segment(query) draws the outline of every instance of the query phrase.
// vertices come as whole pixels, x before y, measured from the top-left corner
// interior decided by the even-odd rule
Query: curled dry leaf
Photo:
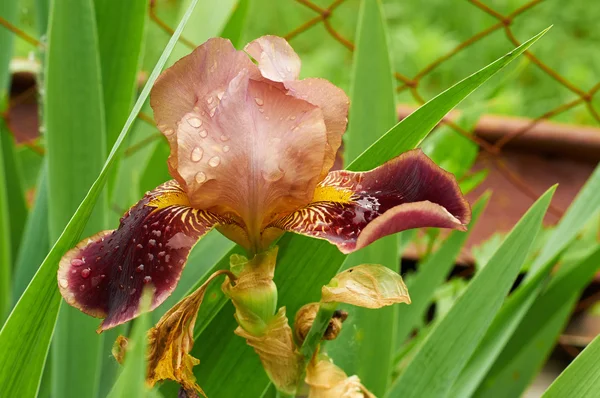
[[[277,389],[288,394],[294,394],[299,381],[300,369],[300,361],[301,357],[297,350],[292,337],[292,331],[288,323],[285,311],[285,307],[281,307],[268,325],[264,334],[260,336],[252,335],[241,327],[238,327],[235,331],[236,334],[246,339],[248,345],[252,346],[260,358],[262,364],[272,382],[276,385]]]
[[[228,271],[222,270],[216,272],[201,286],[193,293],[182,300],[169,310],[148,333],[148,369],[146,381],[151,388],[156,382],[168,379],[178,382],[189,396],[205,395],[198,384],[192,370],[195,365],[199,364],[199,360],[189,354],[194,344],[193,333],[198,311],[203,299],[208,284],[217,277],[225,273],[232,274]],[[127,346],[127,339],[120,335],[113,348],[113,354],[118,361],[122,362]]]
[[[406,287],[400,275],[393,271],[381,265],[369,264],[365,264],[353,267],[339,274],[332,279],[330,283],[322,288],[322,302],[336,302],[345,303],[372,309],[379,308],[397,303],[405,303],[410,304],[410,298]]]
[[[307,368],[306,373],[305,381],[309,387],[309,398],[375,398],[375,396],[362,385],[357,375],[348,377],[344,371],[338,367],[325,355],[318,355],[312,360]]]

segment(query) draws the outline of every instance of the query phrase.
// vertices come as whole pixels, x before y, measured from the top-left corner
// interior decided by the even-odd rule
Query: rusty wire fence
[[[575,98],[545,111],[520,128],[507,132],[499,139],[492,143],[461,127],[451,120],[445,119],[443,123],[478,146],[492,162],[488,162],[517,189],[533,200],[537,199],[541,193],[533,190],[516,171],[512,170],[503,157],[503,149],[512,141],[528,133],[541,122],[573,109],[581,105],[585,106],[591,118],[600,124],[600,114],[593,104],[594,97],[600,90],[600,81],[587,91],[582,89],[559,73],[529,50],[524,54],[532,63],[556,83],[572,93]],[[417,103],[422,104],[427,100],[423,93],[422,81],[444,63],[471,46],[486,39],[495,32],[503,32],[507,41],[515,47],[521,44],[512,30],[516,19],[529,12],[535,12],[535,8],[545,0],[532,0],[527,2],[508,14],[502,14],[480,0],[465,0],[478,10],[493,18],[496,22],[461,42],[452,49],[436,58],[411,77],[396,70],[394,76],[398,83],[397,92],[408,92]],[[301,4],[316,15],[283,36],[288,40],[292,40],[317,25],[322,24],[326,31],[333,39],[350,52],[354,51],[354,44],[340,33],[331,20],[337,10],[349,2],[345,0],[334,0],[326,7],[321,6],[310,0],[285,0]],[[156,0],[151,0],[148,11],[150,19],[167,33],[173,34],[172,26],[162,20],[156,9]],[[33,45],[43,47],[43,43],[0,17],[0,24]],[[126,149],[126,156],[161,137],[158,133]],[[185,37],[181,37],[179,42],[191,48],[195,48],[197,44]],[[138,118],[154,126],[153,118],[141,112]],[[564,211],[551,204],[549,211],[560,218]],[[27,92],[16,98],[11,99],[11,104],[21,101],[24,97],[35,93]],[[44,151],[34,143],[27,143],[38,152]]]

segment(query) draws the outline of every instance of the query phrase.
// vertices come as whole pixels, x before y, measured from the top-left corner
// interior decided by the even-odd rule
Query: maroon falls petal
[[[60,292],[69,304],[92,316],[105,318],[99,328],[99,332],[125,322],[138,315],[139,302],[144,285],[152,284],[155,289],[151,309],[155,308],[167,298],[176,287],[190,250],[200,237],[216,225],[231,221],[209,212],[191,208],[185,194],[175,180],[166,183],[149,192],[121,218],[118,230],[101,232],[81,242],[61,259],[58,274]]]
[[[330,241],[345,253],[350,253],[363,247],[384,236],[408,229],[422,227],[435,227],[465,230],[471,216],[470,206],[463,196],[453,175],[440,168],[418,149],[404,153],[372,171],[363,172],[333,171],[317,187],[312,203],[272,223],[269,227],[278,228]]]

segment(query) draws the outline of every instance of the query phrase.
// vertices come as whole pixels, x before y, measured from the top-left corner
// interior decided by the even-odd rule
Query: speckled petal
[[[258,66],[262,75],[269,80],[276,82],[283,82],[297,79],[300,73],[301,63],[300,59],[286,40],[280,37],[267,35],[259,38],[253,41],[246,46],[244,50],[258,62]]]
[[[173,66],[167,69],[160,75],[151,92],[151,104],[158,127],[168,140],[171,147],[171,153],[169,159],[169,168],[172,176],[178,180],[185,188],[185,180],[180,176],[177,168],[178,156],[177,133],[179,129],[183,129],[191,133],[195,133],[200,139],[207,130],[202,124],[214,113],[219,102],[231,80],[243,70],[259,79],[260,75],[258,69],[244,52],[236,50],[228,39],[213,38],[196,48],[192,53],[176,62]]]
[[[403,154],[381,166],[368,172],[333,171],[318,186],[311,204],[270,224],[270,227],[282,229],[327,240],[336,245],[343,253],[350,253],[363,247],[384,236],[408,229],[420,227],[438,227],[465,230],[471,216],[470,206],[461,193],[454,176],[440,168],[419,150],[414,150]]]
[[[139,302],[144,285],[151,284],[155,287],[151,308],[155,308],[167,298],[176,287],[190,250],[197,241],[215,225],[231,221],[211,213],[191,208],[185,194],[175,181],[170,181],[148,193],[122,217],[119,228],[113,231],[104,231],[81,242],[61,259],[58,272],[58,282],[61,293],[69,304],[92,316],[105,318],[98,331],[105,330],[127,321],[138,315]]]

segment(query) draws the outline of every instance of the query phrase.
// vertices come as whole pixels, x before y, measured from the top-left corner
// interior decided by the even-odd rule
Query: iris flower
[[[464,230],[470,218],[470,209],[453,176],[437,166],[419,150],[409,151],[372,170],[363,172],[330,171],[347,125],[348,99],[343,91],[324,79],[310,78],[299,80],[300,59],[284,39],[267,35],[248,44],[243,51],[237,51],[227,39],[210,39],[164,72],[157,81],[151,93],[151,103],[157,125],[170,144],[169,171],[174,179],[149,192],[122,217],[118,229],[99,233],[83,241],[65,255],[59,264],[58,281],[61,293],[69,304],[92,316],[103,318],[99,331],[111,328],[137,316],[141,294],[145,284],[154,286],[151,308],[159,306],[176,287],[191,249],[201,237],[214,228],[246,249],[250,257],[267,251],[282,234],[287,231],[329,241],[345,253],[356,251],[384,236],[411,228],[438,227]]]

